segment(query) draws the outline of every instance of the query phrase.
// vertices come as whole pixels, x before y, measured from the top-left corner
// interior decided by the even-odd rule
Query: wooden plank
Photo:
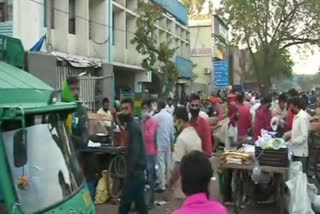
[[[289,168],[285,167],[280,167],[264,166],[260,166],[262,170],[262,171],[272,173],[276,173],[285,175],[289,173],[288,172]],[[221,164],[221,168],[235,169],[242,170],[253,170],[254,166],[253,164],[249,164],[245,165],[246,164],[241,165],[237,164]]]
[[[93,120],[106,121],[110,121],[114,120],[112,118],[112,115],[111,117],[107,115],[94,113],[90,112],[89,111],[88,116],[89,120]]]

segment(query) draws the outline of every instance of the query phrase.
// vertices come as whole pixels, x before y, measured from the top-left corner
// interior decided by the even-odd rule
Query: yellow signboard
[[[211,14],[193,14],[188,16],[189,20],[188,22],[189,26],[208,26],[212,25],[212,21],[213,15]]]

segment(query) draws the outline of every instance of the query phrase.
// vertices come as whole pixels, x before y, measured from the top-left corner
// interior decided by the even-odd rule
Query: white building
[[[40,40],[42,36],[46,35],[45,51],[50,49],[54,52],[45,56],[50,57],[50,62],[46,62],[41,58],[42,64],[34,53],[29,54],[30,72],[35,74],[51,85],[57,88],[57,82],[62,81],[69,71],[64,71],[65,64],[57,64],[52,57],[60,59],[62,58],[69,62],[74,61],[80,62],[84,59],[95,67],[100,66],[100,70],[80,66],[70,63],[67,67],[71,65],[78,69],[70,69],[78,73],[86,71],[88,76],[113,76],[111,82],[107,80],[101,84],[103,93],[99,96],[108,96],[113,98],[115,89],[117,93],[122,90],[132,92],[141,92],[146,82],[151,82],[152,74],[144,71],[141,67],[142,58],[131,43],[136,27],[135,23],[138,16],[137,11],[138,0],[0,0],[0,34],[11,36],[21,39],[25,50],[29,50]],[[172,47],[178,47],[175,60],[181,73],[180,83],[186,84],[192,76],[192,64],[190,60],[190,50],[189,33],[187,25],[187,10],[176,0],[152,0],[153,2],[162,6],[166,12],[158,23],[156,35],[160,41],[172,40]],[[54,74],[61,68],[64,73],[60,75],[53,75],[49,77],[43,69],[49,70]],[[51,32],[47,31],[47,25],[51,25]],[[95,93],[89,96],[97,96]],[[33,59],[38,62],[33,63]]]

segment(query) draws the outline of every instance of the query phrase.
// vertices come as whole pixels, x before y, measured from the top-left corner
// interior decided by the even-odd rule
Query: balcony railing
[[[11,37],[13,36],[13,22],[11,21],[8,21],[4,22],[0,22],[0,35],[3,35]]]

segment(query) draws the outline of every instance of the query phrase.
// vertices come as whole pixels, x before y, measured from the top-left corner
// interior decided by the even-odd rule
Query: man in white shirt
[[[180,177],[180,164],[183,157],[185,155],[193,151],[202,151],[202,144],[201,139],[198,135],[196,131],[190,124],[188,116],[188,113],[185,107],[178,107],[175,113],[175,117],[176,125],[179,130],[178,131],[182,130],[178,137],[176,141],[174,153],[175,162],[171,178],[169,182],[168,189],[169,193],[172,193],[173,187]]]
[[[102,107],[99,109],[97,113],[100,114],[106,115],[112,117],[112,115],[110,109],[110,103],[108,98],[106,97],[105,97],[102,102]]]
[[[110,117],[112,121],[113,119],[113,117],[111,112],[109,108],[110,108],[110,103],[108,98],[106,97],[105,97],[102,102],[102,106],[98,111],[97,113],[100,114],[108,116],[109,119]],[[101,124],[105,127],[110,127],[112,126],[111,121],[101,121]]]
[[[175,106],[173,104],[173,99],[172,98],[168,98],[168,104],[166,106],[166,110],[172,115],[173,115],[175,110]]]
[[[293,127],[291,131],[291,132],[285,134],[286,138],[287,137],[291,136],[290,141],[290,147],[293,154],[293,160],[296,161],[300,161],[302,164],[303,168],[303,172],[306,172],[307,168],[308,148],[308,139],[310,127],[309,117],[307,113],[303,110],[303,103],[302,99],[298,97],[295,97],[291,99],[291,103],[290,108],[295,116],[294,115]]]

